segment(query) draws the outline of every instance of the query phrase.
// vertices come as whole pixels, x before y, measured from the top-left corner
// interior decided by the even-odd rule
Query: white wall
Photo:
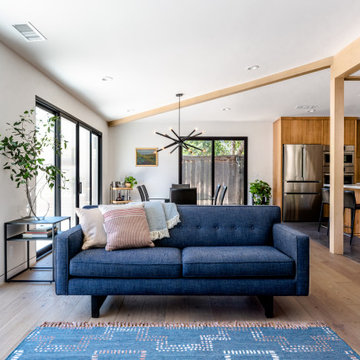
[[[4,135],[6,127],[6,122],[13,123],[24,110],[35,108],[35,96],[37,95],[87,123],[103,133],[103,180],[105,191],[103,192],[106,200],[108,195],[108,185],[109,181],[108,170],[108,128],[106,122],[100,117],[54,82],[1,43],[0,44],[0,72],[1,76],[0,85],[0,134]],[[4,245],[3,222],[26,215],[26,201],[24,191],[16,189],[14,183],[9,178],[9,174],[2,169],[3,159],[0,159],[0,282],[3,282],[4,264]],[[24,243],[19,243],[10,248],[8,254],[8,258],[10,262],[8,268],[11,269],[24,263],[26,253]],[[34,253],[34,246],[32,246],[32,256]]]
[[[169,193],[170,184],[178,182],[178,158],[177,151],[170,155],[170,151],[166,150],[159,153],[159,167],[135,167],[135,148],[140,147],[160,147],[169,143],[168,141],[153,133],[154,129],[163,132],[168,132],[168,126],[164,122],[156,123],[150,118],[139,122],[133,122],[120,125],[111,129],[110,134],[110,138],[111,148],[114,155],[112,159],[111,170],[112,180],[122,180],[125,176],[130,175],[134,176],[140,183],[145,183],[149,191],[150,196],[154,197],[159,196],[167,197]],[[206,136],[248,136],[248,180],[250,182],[258,178],[268,182],[272,187],[272,122],[249,122],[245,121],[233,122],[224,122],[210,121],[197,124],[200,129],[206,129]],[[195,125],[187,124],[182,124],[182,134],[187,134]],[[134,199],[139,199],[136,189],[134,192]]]

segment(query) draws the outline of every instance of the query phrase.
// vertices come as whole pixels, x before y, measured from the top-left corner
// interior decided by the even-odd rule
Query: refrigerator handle
[[[304,148],[302,145],[302,158],[301,171],[301,175],[303,181],[304,179]]]

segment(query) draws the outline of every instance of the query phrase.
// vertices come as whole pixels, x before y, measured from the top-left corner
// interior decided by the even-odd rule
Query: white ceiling
[[[22,0],[0,0],[0,40],[36,66],[108,120],[112,120],[177,101],[174,93],[184,92],[184,98],[198,95],[247,81],[333,55],[360,35],[358,16],[360,12],[360,0],[214,0],[78,0],[74,1]],[[273,121],[278,116],[313,115],[329,115],[329,71],[324,71],[295,79],[183,109],[183,119],[189,121],[214,120],[218,121],[261,120]],[[30,22],[42,32],[48,40],[44,42],[27,43],[14,29],[11,25],[26,22]],[[346,115],[360,115],[360,82],[346,83]],[[296,105],[317,104],[316,112],[311,114],[295,109]],[[247,66],[259,63],[260,69],[248,72]],[[157,120],[169,119],[173,113],[158,115]],[[112,76],[115,80],[106,82],[101,80],[105,75]],[[220,111],[224,107],[231,107],[231,111]]]

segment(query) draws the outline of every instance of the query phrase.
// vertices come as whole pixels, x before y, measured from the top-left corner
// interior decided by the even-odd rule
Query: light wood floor
[[[101,309],[101,319],[90,319],[90,296],[55,296],[53,284],[31,284],[11,283],[0,286],[0,360],[7,356],[27,334],[37,326],[46,321],[103,321],[156,322],[227,321],[239,320],[254,321],[266,321],[262,309],[255,297],[163,296],[109,296]],[[360,264],[342,256],[331,255],[326,248],[317,242],[311,241],[311,292],[309,297],[275,297],[275,321],[324,321],[356,351],[360,354]]]

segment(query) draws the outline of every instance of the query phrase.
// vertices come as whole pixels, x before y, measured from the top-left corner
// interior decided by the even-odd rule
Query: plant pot
[[[133,187],[131,185],[131,183],[125,183],[125,187],[129,188]]]

